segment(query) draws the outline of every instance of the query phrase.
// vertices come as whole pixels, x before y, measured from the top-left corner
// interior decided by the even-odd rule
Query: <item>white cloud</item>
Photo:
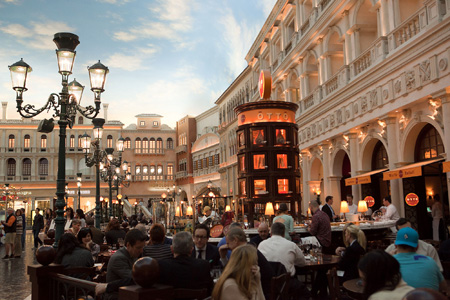
[[[49,22],[31,22],[30,27],[26,27],[20,24],[10,24],[6,26],[0,27],[0,30],[8,34],[13,36],[18,37],[18,41],[22,44],[37,49],[51,50],[55,49],[55,45],[52,40],[53,40],[53,35],[58,32],[65,32],[72,31],[75,29],[62,22],[47,21]]]
[[[112,4],[118,5],[122,5],[126,3],[130,2],[130,0],[97,0],[98,2]]]
[[[265,17],[267,18],[272,10],[274,6],[277,1],[278,0],[259,0],[257,3],[261,8],[263,12]]]
[[[137,39],[156,38],[169,40],[174,43],[183,43],[184,39],[184,33],[189,32],[193,27],[193,19],[191,13],[192,7],[196,7],[194,0],[156,0],[158,1],[148,9],[153,13],[153,19],[156,21],[148,21],[148,19],[141,19],[137,25],[132,27],[127,30],[114,33],[114,39],[122,41],[129,41]]]
[[[144,60],[149,57],[154,55],[158,50],[154,45],[148,44],[147,47],[136,48],[134,55],[129,55],[122,53],[115,53],[110,56],[105,60],[104,64],[108,66],[111,69],[116,68],[128,71],[134,71],[140,69],[140,70],[148,68],[144,65]]]

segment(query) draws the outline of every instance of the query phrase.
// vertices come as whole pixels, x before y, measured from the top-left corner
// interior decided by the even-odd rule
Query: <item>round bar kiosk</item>
[[[260,89],[261,101],[243,104],[235,108],[238,120],[237,136],[238,154],[237,152],[238,172],[239,202],[235,205],[236,216],[246,216],[250,228],[254,227],[255,221],[262,221],[267,216],[272,217],[279,204],[286,203],[292,215],[300,217],[301,213],[300,177],[298,140],[298,126],[295,121],[295,114],[298,108],[297,104],[289,102],[266,100],[270,97],[271,83],[270,72],[262,70],[260,78]]]

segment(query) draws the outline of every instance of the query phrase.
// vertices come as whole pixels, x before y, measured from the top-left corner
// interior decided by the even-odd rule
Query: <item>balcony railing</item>
[[[350,64],[350,72],[352,78],[358,75],[373,65],[384,59],[388,53],[387,41],[386,37],[383,36],[376,39],[370,47],[366,50],[357,58]]]
[[[350,74],[349,71],[349,65],[345,65],[340,68],[340,70],[327,81],[323,84],[324,88],[323,91],[325,95],[323,96],[325,97],[332,93],[336,90],[344,86],[348,83]]]
[[[419,34],[423,26],[421,26],[421,22],[420,15],[426,15],[426,7],[424,7],[415,14],[410,17],[388,35],[389,45],[389,50],[393,50],[405,43],[418,34]],[[427,21],[426,19],[423,19],[422,23],[426,26]]]
[[[177,174],[175,175],[176,179],[179,179],[187,177],[188,175],[187,171],[180,171],[175,173]]]
[[[187,145],[179,145],[181,146],[177,146],[175,149],[176,154],[180,153],[187,152]]]

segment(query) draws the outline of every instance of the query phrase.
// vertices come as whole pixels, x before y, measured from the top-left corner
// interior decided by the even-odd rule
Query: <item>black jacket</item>
[[[158,262],[160,271],[159,282],[163,284],[175,286],[175,288],[198,289],[207,288],[209,296],[211,294],[213,286],[213,281],[210,272],[210,266],[208,262],[201,259],[197,259],[184,255],[180,255],[175,258],[165,259]]]
[[[38,214],[36,214],[34,218],[33,226],[32,229],[35,230],[39,230],[39,231],[44,228],[44,220],[42,215]]]
[[[345,271],[343,278],[343,282],[347,281],[352,279],[359,278],[359,275],[357,266],[360,259],[365,253],[364,249],[356,240],[353,244],[347,247],[338,265],[338,269]]]
[[[206,249],[206,261],[208,261],[209,262],[211,267],[214,266],[220,265],[220,255],[216,246],[209,244],[207,244]],[[191,254],[192,259],[193,258],[197,258],[197,252],[195,248],[195,246]]]
[[[331,222],[335,221],[333,220],[333,216],[332,212],[330,208],[326,203],[324,206],[323,204],[322,211],[324,212],[329,216],[330,220],[330,222]]]

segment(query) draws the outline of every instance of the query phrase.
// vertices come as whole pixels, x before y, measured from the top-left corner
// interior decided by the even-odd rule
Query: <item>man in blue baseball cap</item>
[[[417,232],[413,229],[409,227],[405,227],[398,231],[395,243],[397,250],[397,254],[394,256],[400,264],[400,269],[402,277],[407,284],[415,288],[429,288],[443,292],[447,292],[447,287],[446,282],[435,261],[430,257],[422,255],[416,253],[419,237]]]

